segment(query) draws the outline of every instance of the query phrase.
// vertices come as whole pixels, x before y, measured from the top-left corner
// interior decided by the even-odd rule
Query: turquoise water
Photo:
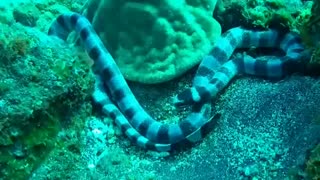
[[[319,179],[320,112],[318,106],[320,102],[318,52],[318,1],[254,0],[241,1],[183,0],[146,1],[124,0],[58,0],[30,0],[26,1],[0,1],[0,8],[0,108],[0,179],[18,180],[23,179],[132,179],[141,180],[206,179]],[[127,89],[126,81],[133,94]]]

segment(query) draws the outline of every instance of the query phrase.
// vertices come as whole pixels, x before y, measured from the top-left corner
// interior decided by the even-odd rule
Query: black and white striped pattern
[[[73,13],[59,16],[54,22],[49,30],[49,35],[55,35],[65,40],[70,32],[74,30],[79,34],[86,50],[89,55],[94,61],[93,70],[97,77],[97,82],[96,89],[93,96],[95,103],[100,104],[103,112],[111,117],[128,137],[142,147],[159,151],[171,151],[175,146],[190,142],[194,143],[202,139],[203,135],[210,126],[218,117],[210,118],[209,116],[211,108],[209,104],[194,104],[191,112],[186,119],[176,124],[163,124],[153,119],[141,106],[135,98],[114,60],[103,44],[87,19],[80,15]],[[112,100],[117,104],[113,104]]]
[[[222,89],[226,86],[235,75],[241,73],[258,76],[262,76],[270,79],[279,78],[296,71],[297,67],[296,65],[299,60],[301,60],[304,48],[300,42],[300,38],[295,33],[281,33],[275,30],[259,31],[251,31],[238,27],[230,30],[225,33],[218,39],[216,44],[213,48],[210,55],[205,57],[200,64],[193,82],[193,86],[179,94],[173,99],[176,106],[182,105],[207,102],[215,96]],[[231,60],[228,60],[236,48],[251,48],[249,47],[270,48],[277,48],[283,51],[285,55],[280,57],[272,56],[263,56],[255,58],[248,55],[242,55]]]
[[[253,32],[239,28],[232,29],[221,38],[213,49],[212,54],[203,60],[199,68],[192,88],[177,96],[176,100],[176,104],[183,104],[187,102],[191,103],[192,107],[191,113],[183,120],[177,124],[163,124],[153,119],[140,105],[131,91],[115,62],[95,32],[90,23],[84,16],[74,13],[59,16],[54,22],[49,30],[49,34],[57,36],[62,39],[66,40],[70,32],[74,30],[79,34],[82,41],[87,52],[94,62],[93,67],[93,71],[96,75],[96,79],[95,90],[93,96],[94,102],[100,106],[103,113],[110,116],[129,139],[141,147],[158,151],[170,151],[179,146],[196,142],[202,139],[205,133],[212,128],[219,115],[210,118],[210,105],[209,100],[226,85],[234,76],[240,72],[250,74],[267,75],[270,77],[286,75],[285,66],[286,62],[299,58],[299,53],[303,48],[291,34],[281,36],[275,31]],[[235,48],[239,47],[258,46],[262,45],[269,47],[279,47],[287,53],[285,57],[279,58],[272,62],[267,61],[263,62],[259,59],[255,59],[246,55],[241,56],[228,61]]]

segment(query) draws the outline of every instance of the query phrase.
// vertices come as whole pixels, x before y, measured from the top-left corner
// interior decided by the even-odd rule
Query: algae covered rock
[[[79,112],[82,105],[86,105],[87,111],[90,112],[90,106],[87,105],[89,101],[84,101],[89,98],[92,91],[94,78],[90,72],[90,66],[82,60],[82,56],[75,48],[71,47],[57,38],[53,38],[33,28],[25,27],[18,23],[8,26],[0,23],[1,32],[0,37],[0,130],[0,177],[6,179],[26,179],[30,172],[36,168],[42,160],[46,158],[49,152],[58,145],[55,138],[57,134],[62,127],[62,123],[72,124],[71,119],[75,119],[74,112]],[[80,123],[79,118],[77,122]]]
[[[95,29],[119,66],[126,79],[146,83],[158,83],[167,81],[179,76],[200,62],[203,56],[209,52],[214,41],[221,33],[220,25],[211,17],[216,1],[187,1],[182,0],[176,1],[167,0],[163,1],[144,1],[122,0],[91,0],[83,12],[92,23]]]
[[[305,170],[308,178],[311,179],[319,179],[320,177],[320,144],[318,144],[315,148],[311,150],[311,153],[309,158],[307,162],[306,163],[306,168]]]
[[[243,26],[251,28],[272,28],[283,29],[281,28],[289,29],[292,31],[298,31],[301,25],[305,20],[309,14],[311,6],[310,1],[290,0],[240,0],[222,0],[223,7],[224,11],[216,11],[214,16],[221,24],[223,31],[236,26]]]

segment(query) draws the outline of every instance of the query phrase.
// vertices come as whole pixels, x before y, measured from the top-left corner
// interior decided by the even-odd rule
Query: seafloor
[[[279,81],[272,81],[250,76],[240,76],[234,79],[225,90],[212,100],[213,112],[222,114],[213,131],[206,136],[203,141],[193,147],[171,153],[160,153],[144,150],[132,144],[120,131],[108,117],[101,118],[108,126],[108,135],[104,147],[106,152],[93,169],[87,168],[87,161],[83,156],[85,149],[83,143],[85,135],[85,121],[96,115],[92,110],[90,95],[94,80],[89,71],[90,62],[81,48],[75,48],[60,41],[46,36],[50,24],[55,17],[70,10],[80,12],[84,2],[79,0],[75,2],[70,0],[44,1],[24,1],[0,2],[0,58],[2,62],[0,66],[0,138],[0,179],[28,179],[32,180],[59,179],[130,179],[142,180],[149,179],[165,180],[214,179],[221,180],[250,179],[284,179],[298,177],[305,177],[306,162],[312,148],[320,142],[319,108],[320,100],[320,81],[318,77],[312,77],[296,74]],[[174,119],[165,121],[171,123],[185,115],[188,109],[174,109],[170,99],[191,84],[195,71],[195,67],[180,77],[162,84],[150,85],[128,82],[139,101],[155,119]],[[227,22],[221,29],[231,27]],[[69,68],[77,69],[76,73]],[[257,24],[262,22],[253,21]]]

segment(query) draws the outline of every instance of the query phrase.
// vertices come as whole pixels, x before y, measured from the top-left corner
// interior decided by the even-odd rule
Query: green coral
[[[224,11],[217,12],[215,15],[225,30],[235,26],[257,27],[270,28],[268,27],[277,28],[284,28],[289,29],[293,31],[298,31],[302,22],[307,13],[310,9],[309,3],[305,2],[291,1],[284,2],[283,0],[268,0],[264,1],[260,0],[255,0],[243,1],[234,0],[230,1],[224,1]]]
[[[35,169],[57,144],[55,137],[60,129],[59,122],[58,118],[53,116],[49,116],[49,114],[43,114],[43,112],[38,112],[34,114],[34,118],[30,119],[30,124],[25,127],[24,131],[16,135],[11,135],[9,141],[12,146],[7,146],[8,148],[0,154],[0,163],[1,169],[0,173],[1,177],[5,177],[8,179],[24,179],[29,176],[34,169]],[[22,147],[22,151],[26,151],[26,155],[21,155],[21,157],[14,157],[18,156],[12,152],[15,151],[11,148],[17,148],[19,152]],[[10,129],[5,132],[9,133]]]
[[[303,14],[305,15],[300,18],[301,21],[300,26],[301,35],[304,42],[309,48],[318,48],[320,40],[320,26],[318,22],[319,22],[320,14],[320,1],[316,0],[308,10]]]
[[[307,166],[305,170],[306,173],[308,178],[314,180],[320,179],[320,144],[318,144],[311,152],[309,159],[306,164]]]
[[[67,151],[74,151],[70,144],[56,137],[63,127],[66,128],[62,123],[62,119],[64,121],[66,114],[64,113],[79,110],[78,106],[70,107],[70,100],[62,103],[59,101],[53,103],[47,111],[38,111],[33,113],[33,117],[29,120],[29,124],[22,129],[18,129],[8,128],[1,132],[4,134],[12,134],[9,136],[2,136],[8,139],[2,139],[2,145],[6,144],[5,150],[2,150],[0,154],[0,176],[10,179],[24,179],[30,175],[49,155],[52,151],[56,151],[64,149],[70,149]],[[72,117],[75,120],[68,125],[68,129],[82,130],[84,126],[84,118],[78,115]],[[16,146],[22,149],[26,154],[19,157],[13,153],[13,149]],[[82,112],[82,116],[87,116],[92,109],[87,107],[87,110]],[[74,145],[78,147],[79,143]]]
[[[316,69],[317,72],[320,64],[320,26],[318,22],[319,22],[320,14],[320,1],[316,0],[308,10],[304,12],[302,17],[301,15],[300,29],[302,40],[307,47],[313,51],[313,54],[309,64],[310,67]]]
[[[285,6],[284,1],[282,0],[266,0],[265,2],[266,6],[268,6],[272,8],[273,9],[277,9],[284,8]]]
[[[122,73],[126,79],[151,84],[168,81],[181,75],[199,63],[204,55],[209,53],[214,42],[221,33],[220,25],[212,18],[212,14],[216,1],[201,0],[199,1],[183,1],[185,0],[174,1],[168,0],[160,1],[106,0],[90,0],[87,7],[85,8],[84,13],[92,23],[104,43],[114,58]]]

